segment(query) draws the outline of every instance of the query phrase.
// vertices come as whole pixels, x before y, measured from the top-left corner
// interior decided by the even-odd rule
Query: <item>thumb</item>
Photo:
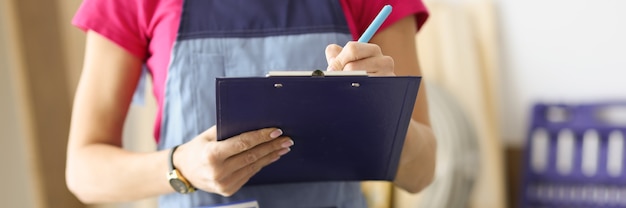
[[[327,71],[339,71],[343,69],[343,67],[340,62],[335,60],[335,59],[343,49],[342,47],[336,44],[331,44],[326,47],[325,53],[328,66]]]
[[[213,126],[206,130],[200,134],[202,138],[203,138],[207,141],[216,141],[217,139],[217,130],[216,125],[213,125]]]

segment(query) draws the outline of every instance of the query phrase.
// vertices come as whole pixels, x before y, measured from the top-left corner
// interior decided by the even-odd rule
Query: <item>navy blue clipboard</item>
[[[247,131],[268,127],[280,127],[286,136],[290,136],[296,142],[291,151],[276,162],[267,166],[249,180],[247,185],[321,181],[344,181],[383,180],[392,181],[395,177],[404,141],[421,80],[421,77],[408,77],[328,76],[324,77],[259,77],[217,78],[216,83],[217,133],[220,141]]]

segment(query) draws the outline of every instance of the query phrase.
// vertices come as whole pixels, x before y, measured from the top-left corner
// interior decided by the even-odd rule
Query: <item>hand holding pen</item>
[[[327,70],[332,71],[351,71],[362,70],[367,71],[368,75],[379,76],[395,76],[394,71],[394,63],[392,57],[383,55],[381,48],[375,44],[368,43],[373,36],[391,12],[392,7],[386,4],[362,35],[357,42],[353,41],[348,42],[344,47],[334,44],[327,46],[326,51],[326,55],[328,66]]]

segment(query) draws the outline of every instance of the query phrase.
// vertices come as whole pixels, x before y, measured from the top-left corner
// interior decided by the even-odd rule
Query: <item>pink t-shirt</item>
[[[71,23],[85,31],[92,30],[109,39],[140,59],[146,64],[153,78],[153,93],[157,101],[158,111],[155,127],[155,139],[159,139],[160,126],[164,95],[164,89],[171,52],[177,33],[182,10],[182,0],[84,0]],[[389,4],[393,6],[393,11],[379,30],[384,28],[409,15],[415,15],[417,22],[417,27],[420,28],[426,20],[428,15],[427,11],[421,0],[340,0],[352,35],[355,40],[361,35],[383,6]]]

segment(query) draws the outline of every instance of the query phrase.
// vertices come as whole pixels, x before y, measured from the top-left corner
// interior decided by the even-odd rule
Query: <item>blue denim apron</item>
[[[269,70],[302,70],[325,69],[327,65],[324,52],[327,45],[333,43],[342,45],[352,39],[339,0],[185,0],[177,39],[174,45],[166,82],[160,143],[157,148],[166,149],[188,141],[215,124],[215,77],[264,76]],[[225,197],[201,191],[186,195],[175,193],[160,197],[159,202],[160,207],[195,207],[249,200],[257,200],[262,208],[299,207],[367,207],[358,182],[321,182],[294,184],[253,186],[245,186],[231,197]]]

